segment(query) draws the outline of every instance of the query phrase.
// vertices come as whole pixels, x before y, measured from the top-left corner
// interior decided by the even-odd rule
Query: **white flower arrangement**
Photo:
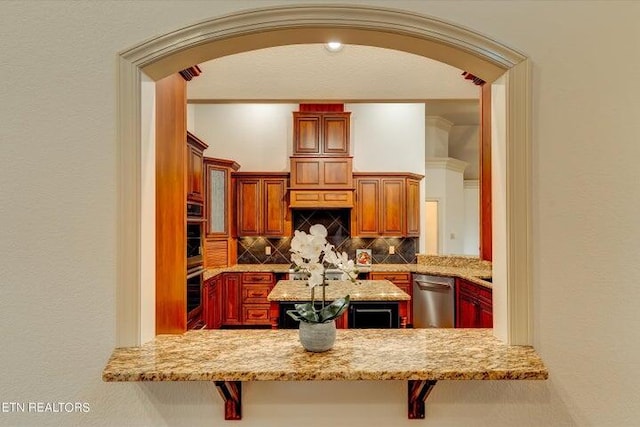
[[[358,272],[355,267],[354,261],[349,259],[345,252],[338,253],[333,245],[327,242],[327,230],[323,225],[317,224],[310,227],[309,234],[297,229],[291,242],[291,260],[296,266],[296,270],[305,272],[309,274],[308,285],[311,289],[311,303],[303,304],[296,304],[296,309],[287,313],[296,320],[312,323],[325,323],[338,317],[347,309],[349,302],[349,295],[338,299],[329,305],[325,305],[325,275],[327,266],[341,270],[343,274],[342,279],[355,282]],[[315,300],[315,286],[322,286],[322,310],[316,310],[314,306]]]

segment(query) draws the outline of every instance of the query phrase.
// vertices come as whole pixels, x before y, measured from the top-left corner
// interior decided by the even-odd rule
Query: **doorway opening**
[[[494,242],[503,240],[504,253],[494,252],[494,265],[499,262],[504,266],[505,276],[502,284],[494,282],[494,292],[501,287],[503,306],[496,308],[498,321],[502,326],[494,329],[496,335],[511,344],[531,344],[530,206],[529,85],[529,63],[523,55],[481,35],[441,20],[402,11],[358,6],[292,6],[260,9],[210,20],[168,34],[136,46],[120,54],[118,95],[119,201],[117,309],[117,346],[138,345],[142,341],[141,328],[144,310],[142,302],[145,289],[154,284],[143,281],[142,247],[149,243],[143,239],[143,205],[141,198],[147,164],[143,160],[143,128],[141,120],[142,84],[145,75],[154,81],[200,62],[245,51],[289,44],[322,43],[330,38],[337,38],[348,44],[359,44],[393,49],[425,56],[468,71],[491,83],[501,76],[504,89],[505,130],[501,152],[505,158],[497,170],[509,184],[499,193],[506,218],[504,229],[494,230]]]

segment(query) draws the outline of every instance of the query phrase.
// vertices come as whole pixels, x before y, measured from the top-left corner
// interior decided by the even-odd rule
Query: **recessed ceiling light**
[[[343,46],[341,42],[336,41],[332,41],[327,43],[326,42],[325,47],[326,49],[331,52],[337,52],[341,50],[342,50]]]

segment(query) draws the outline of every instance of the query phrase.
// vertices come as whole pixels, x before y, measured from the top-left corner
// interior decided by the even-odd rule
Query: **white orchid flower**
[[[327,230],[323,225],[319,224],[314,224],[316,225],[311,226],[309,232],[312,236],[317,237],[323,237],[325,240],[328,234]]]
[[[308,281],[310,288],[323,284],[324,276],[324,267],[319,263],[314,263],[309,265],[309,269],[308,270],[310,274]]]

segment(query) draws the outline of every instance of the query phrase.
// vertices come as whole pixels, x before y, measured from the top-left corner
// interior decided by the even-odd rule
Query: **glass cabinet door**
[[[208,166],[208,184],[207,205],[208,217],[207,234],[224,235],[228,234],[227,207],[228,171],[225,169],[220,169],[213,166]]]

